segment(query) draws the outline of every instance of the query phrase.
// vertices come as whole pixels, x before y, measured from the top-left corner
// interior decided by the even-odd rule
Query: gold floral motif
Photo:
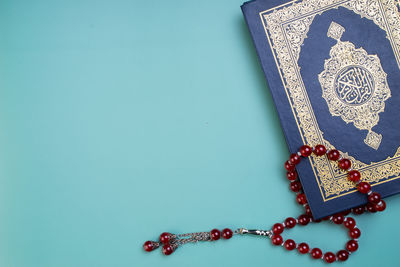
[[[345,28],[341,26],[341,25],[334,22],[332,22],[328,30],[327,36],[334,39],[339,40],[341,39],[342,35],[345,31]]]
[[[304,0],[300,2],[292,1],[281,7],[271,9],[260,13],[260,17],[265,28],[266,34],[271,46],[280,75],[287,94],[304,143],[311,144],[323,143],[330,149],[334,148],[329,141],[325,140],[316,120],[301,77],[298,62],[301,46],[307,36],[311,23],[316,15],[320,15],[325,11],[341,7],[348,9],[359,15],[372,21],[386,33],[392,47],[396,60],[400,67],[399,53],[400,49],[400,13],[397,8],[395,0]],[[316,176],[324,201],[353,192],[354,185],[349,183],[343,173],[325,157],[311,157],[311,164]],[[366,164],[356,160],[352,156],[347,155],[352,161],[354,168],[360,169],[364,180],[377,184],[390,180],[399,178],[400,168],[400,146],[395,155],[377,163]]]
[[[325,70],[320,73],[318,77],[323,91],[322,96],[328,104],[329,110],[332,116],[340,116],[347,123],[353,123],[355,127],[361,130],[368,130],[368,134],[364,140],[365,144],[377,150],[382,140],[382,135],[372,131],[372,128],[378,124],[379,120],[379,113],[383,112],[385,107],[385,101],[392,95],[386,79],[387,75],[382,68],[378,55],[370,55],[362,48],[356,49],[353,43],[340,41],[345,28],[333,21],[328,30],[327,35],[337,40],[337,44],[332,47],[330,53],[330,58],[324,62]]]
[[[365,139],[364,140],[365,144],[366,144],[371,147],[375,149],[376,151],[379,147],[382,139],[382,135],[374,132],[373,131],[369,131]]]

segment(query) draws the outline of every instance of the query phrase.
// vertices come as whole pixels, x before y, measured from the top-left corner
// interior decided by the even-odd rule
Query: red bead
[[[301,159],[301,158],[298,154],[294,153],[290,155],[289,160],[289,161],[292,165],[296,165],[300,163]]]
[[[337,214],[332,217],[332,221],[336,224],[342,224],[344,221],[344,216],[341,214]]]
[[[218,229],[214,229],[210,231],[210,235],[211,239],[215,241],[220,239],[221,235],[221,233]]]
[[[316,259],[320,259],[322,257],[322,253],[321,249],[317,248],[313,248],[311,251],[311,253],[310,253],[312,258]]]
[[[354,219],[350,217],[347,217],[344,222],[344,226],[349,229],[353,229],[356,225],[356,223]]]
[[[338,164],[339,168],[344,170],[348,170],[351,166],[351,161],[348,159],[345,158],[340,160],[339,159]]]
[[[350,252],[353,252],[357,250],[358,249],[358,245],[357,241],[353,240],[349,240],[351,241],[348,241],[346,245],[346,249]]]
[[[321,219],[324,221],[326,221],[330,219],[330,216],[327,216]]]
[[[307,243],[300,243],[298,246],[297,250],[298,248],[298,250],[301,254],[305,254],[309,252],[309,247]]]
[[[351,213],[351,210],[347,210],[340,213],[344,216],[346,216]]]
[[[298,195],[297,193],[296,200],[299,204],[303,205],[307,203],[307,201],[306,197],[304,193],[299,193]]]
[[[292,250],[296,248],[296,244],[294,240],[290,239],[287,239],[284,243],[285,248],[288,250]]]
[[[158,246],[155,242],[151,241],[146,241],[143,245],[144,250],[148,252],[150,252],[157,248]]]
[[[363,214],[365,210],[365,206],[358,206],[360,207],[353,208],[352,211],[353,213],[358,215]]]
[[[321,144],[317,145],[316,144],[314,151],[314,153],[318,156],[323,156],[326,152],[327,151],[324,145],[319,145]]]
[[[225,239],[230,239],[233,235],[233,231],[231,229],[227,228],[226,228],[222,230],[222,237]]]
[[[330,150],[327,154],[328,159],[333,161],[337,161],[338,160],[340,156],[340,152],[338,150],[334,149],[335,150]]]
[[[288,161],[286,161],[284,165],[285,169],[289,171],[294,171],[295,169],[295,165],[293,165]]]
[[[348,180],[352,181],[353,182],[358,182],[360,180],[361,176],[360,172],[356,170],[351,170],[350,172],[349,170],[348,176]]]
[[[362,193],[365,194],[366,194],[370,191],[371,187],[369,183],[367,182],[360,182],[357,187],[357,190]]]
[[[378,193],[375,192],[371,193],[368,197],[368,201],[371,203],[376,204],[380,202],[381,200],[381,195]]]
[[[375,213],[376,212],[375,205],[371,203],[367,203],[366,206],[366,210],[367,208],[368,212]]]
[[[294,192],[299,192],[302,188],[301,183],[298,181],[294,181],[290,183],[290,189]]]
[[[167,244],[163,246],[162,251],[164,255],[169,255],[173,253],[174,252],[174,248],[171,246],[173,245]]]
[[[274,245],[278,245],[277,246],[282,244],[283,242],[283,238],[279,235],[273,235],[271,238],[271,240]]]
[[[170,242],[172,235],[169,233],[165,232],[161,234],[159,238],[161,243],[166,244],[168,244]]]
[[[312,148],[311,147],[307,145],[302,145],[304,146],[301,146],[299,150],[301,154],[303,157],[307,157],[311,155],[312,151]]]
[[[339,261],[346,261],[348,259],[349,255],[348,251],[344,250],[339,250],[341,251],[338,251],[336,255]]]
[[[296,220],[294,218],[290,217],[289,216],[286,220],[285,218],[284,224],[285,222],[285,227],[288,228],[293,228],[296,224]]]
[[[291,181],[293,181],[297,179],[298,175],[296,171],[295,170],[293,171],[288,171],[287,174],[287,179]]]
[[[357,228],[352,228],[354,229],[349,230],[349,236],[354,239],[358,239],[361,235],[361,231]]]
[[[379,212],[381,212],[385,210],[386,209],[386,205],[385,201],[381,200],[381,202],[379,203],[374,205],[374,209]]]
[[[310,205],[306,205],[304,206],[305,210],[305,214],[311,216],[312,216],[311,208],[308,206]]]
[[[327,252],[326,254],[325,252],[324,258],[325,262],[329,263],[333,263],[335,260],[336,262],[336,258],[335,254],[331,252]]]
[[[275,223],[277,224],[274,224],[272,230],[274,234],[280,234],[284,231],[284,227],[283,224],[279,223]]]
[[[301,225],[307,225],[310,221],[310,217],[307,215],[300,215],[298,218],[298,223]]]

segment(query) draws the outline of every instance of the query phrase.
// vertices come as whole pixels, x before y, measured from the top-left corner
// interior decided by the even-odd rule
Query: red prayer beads
[[[290,217],[288,217],[284,222],[285,227],[291,229],[289,228],[293,228],[296,224],[296,220],[294,218]]]
[[[289,171],[294,171],[295,169],[295,165],[292,164],[288,161],[286,161],[284,165],[285,168]]]
[[[304,193],[299,193],[296,197],[296,201],[300,204],[302,205],[307,203],[307,201],[306,197]]]
[[[284,243],[285,248],[288,250],[292,250],[296,248],[296,242],[295,244],[294,240],[290,239],[287,239]]]
[[[365,206],[358,206],[360,207],[353,208],[352,211],[354,214],[359,215],[363,214],[366,208]]]
[[[299,252],[299,253],[304,254],[308,253],[309,251],[309,246],[308,244],[303,242],[304,243],[300,243],[297,248]]]
[[[347,159],[344,158],[344,159],[339,160],[338,163],[339,168],[340,168],[344,170],[348,170],[351,166],[351,161]]]
[[[146,241],[143,246],[144,250],[148,252],[152,251],[160,246],[159,245],[157,242],[151,241]]]
[[[143,245],[143,249],[148,252],[150,252],[156,249],[162,245],[162,253],[165,255],[171,255],[177,248],[177,247],[186,243],[195,243],[199,241],[218,241],[221,237],[226,240],[232,238],[234,233],[230,228],[226,228],[221,231],[217,229],[214,229],[209,232],[204,232],[185,234],[177,235],[165,232],[161,234],[159,238],[160,240],[159,242],[151,241],[146,241]]]
[[[335,260],[336,262],[336,258],[335,254],[331,252],[328,252],[324,254],[324,260],[328,263],[333,263]]]
[[[372,213],[375,213],[376,212],[375,205],[371,203],[367,203],[366,206],[366,210]]]
[[[361,235],[361,231],[357,228],[352,228],[354,229],[349,230],[349,236],[354,239],[358,239]]]
[[[365,181],[360,182],[361,178],[361,173],[357,170],[351,168],[352,165],[350,160],[342,157],[339,151],[335,149],[329,150],[323,145],[319,144],[313,148],[306,145],[301,146],[298,152],[290,155],[289,159],[285,162],[284,166],[287,171],[286,176],[290,183],[290,189],[297,193],[296,200],[299,204],[304,206],[305,214],[300,215],[297,219],[290,217],[286,218],[283,223],[278,223],[274,224],[271,231],[239,229],[234,232],[230,229],[226,228],[221,231],[214,229],[209,232],[205,232],[177,235],[165,232],[160,235],[160,242],[150,241],[146,241],[143,246],[144,250],[150,252],[163,245],[162,250],[163,254],[168,255],[172,254],[178,246],[189,242],[208,241],[215,241],[221,238],[225,239],[229,239],[235,234],[244,234],[248,233],[263,236],[268,236],[271,240],[272,244],[278,246],[282,245],[288,250],[296,250],[301,254],[310,254],[313,259],[322,259],[327,263],[332,263],[336,261],[346,261],[350,254],[358,250],[358,239],[361,235],[361,231],[357,227],[354,218],[346,216],[351,212],[357,215],[364,213],[365,211],[374,212],[385,210],[386,204],[381,198],[379,193],[371,191],[371,185]],[[367,195],[368,203],[359,207],[317,220],[313,219],[310,207],[309,207],[306,196],[302,191],[302,187],[296,171],[296,165],[301,162],[301,157],[309,157],[314,153],[315,156],[321,157],[325,155],[330,161],[337,161],[338,167],[343,171],[347,171],[347,179],[355,184],[359,192]],[[318,223],[324,220],[329,220],[338,225],[342,224],[348,230],[348,234],[351,239],[345,244],[345,249],[340,250],[335,254],[332,252],[323,253],[321,249],[317,248],[310,249],[308,244],[303,242],[296,245],[295,241],[291,239],[284,240],[281,235],[285,229],[290,229],[298,225],[305,226],[312,222]]]
[[[278,235],[273,235],[271,238],[272,244],[273,244],[277,246],[282,244],[283,243],[283,239],[281,235],[277,234]]]
[[[386,208],[386,204],[382,199],[380,202],[374,205],[374,209],[379,212],[381,212],[385,210]]]
[[[272,229],[272,230],[274,234],[281,234],[284,230],[284,228],[283,224],[279,223],[275,223]]]
[[[305,214],[301,215],[298,218],[298,223],[301,225],[307,225],[310,221],[310,216],[309,216]]]
[[[344,216],[341,214],[337,214],[333,216],[332,217],[332,221],[336,224],[342,224],[344,221]]]
[[[353,240],[349,240],[351,241],[348,241],[346,245],[346,249],[350,252],[354,252],[358,249],[358,245],[357,241]]]
[[[301,189],[301,185],[297,180],[296,166],[300,161],[297,156],[308,157],[313,153],[320,157],[326,155],[329,160],[338,162],[338,166],[341,170],[348,171],[347,176],[348,180],[355,183],[358,191],[368,195],[368,204],[328,217],[321,220],[330,220],[338,225],[342,224],[348,229],[351,240],[346,243],[345,250],[340,250],[335,254],[331,252],[322,253],[321,249],[317,248],[310,249],[306,243],[301,243],[297,245],[297,249],[301,254],[310,253],[312,258],[317,259],[323,259],[326,263],[331,263],[337,261],[346,261],[351,253],[358,249],[358,244],[357,240],[361,235],[361,231],[356,227],[356,223],[354,219],[350,217],[346,217],[351,211],[355,214],[361,214],[366,210],[371,212],[382,211],[386,208],[386,203],[381,198],[380,193],[372,192],[369,182],[360,182],[361,178],[361,173],[357,170],[351,169],[351,161],[341,156],[339,151],[335,149],[328,151],[324,145],[317,145],[313,148],[306,146],[302,146],[297,153],[291,154],[289,160],[285,162],[285,167],[288,171],[287,177],[291,181],[290,188],[292,191],[297,193],[296,200],[299,204],[303,205],[305,209],[305,214],[299,216],[297,220],[290,217],[285,220],[283,224],[278,223],[274,225],[272,232],[274,233],[271,238],[273,245],[284,245],[287,250],[293,250],[296,243],[291,239],[284,240],[280,234],[284,231],[283,226],[289,229],[294,227],[297,223],[300,225],[307,225],[310,221],[314,222],[318,222],[322,221],[312,219],[311,211],[305,195]]]
[[[328,159],[333,161],[337,161],[340,157],[340,152],[337,150],[330,150],[327,154]]]
[[[353,182],[358,182],[360,180],[361,176],[360,172],[356,170],[353,170],[349,171],[348,175],[348,179]]]
[[[379,193],[373,192],[370,195],[369,193],[368,200],[369,202],[375,204],[379,203],[381,199],[381,197]]]
[[[296,152],[295,154],[291,154],[289,158],[289,163],[293,165],[296,165],[300,163],[301,159],[301,158]]]
[[[325,155],[326,151],[327,151],[325,147],[326,146],[320,145],[316,145],[314,149],[314,153],[318,156],[322,156]]]
[[[349,252],[345,250],[341,250],[337,252],[336,256],[339,261],[345,261],[347,260],[349,256]]]
[[[299,150],[301,155],[304,157],[307,157],[311,155],[313,151],[311,147],[306,145],[303,145]]]
[[[220,239],[221,235],[221,232],[217,229],[213,229],[213,231],[212,229],[210,233],[211,239],[211,240],[215,241]]]
[[[172,245],[168,244],[167,244],[163,246],[162,251],[164,255],[171,255],[174,251],[174,249]]]
[[[369,183],[365,182],[360,182],[357,187],[357,190],[362,193],[365,194],[367,194],[370,190],[371,187]]]
[[[315,259],[320,259],[322,257],[322,253],[321,249],[317,248],[313,248],[311,251],[311,257]]]
[[[169,243],[171,238],[171,234],[169,233],[165,232],[161,234],[159,240],[160,238],[160,242],[164,244],[168,244]]]
[[[294,192],[299,192],[302,188],[301,183],[298,181],[294,181],[290,183],[290,189]]]
[[[230,239],[233,235],[233,231],[231,229],[227,228],[223,229],[222,233],[222,237],[225,239]]]
[[[297,172],[295,171],[288,171],[287,174],[287,179],[291,181],[295,181],[297,178]]]
[[[354,219],[350,217],[348,217],[344,219],[344,226],[347,228],[351,230],[352,229],[356,226],[356,223]]]

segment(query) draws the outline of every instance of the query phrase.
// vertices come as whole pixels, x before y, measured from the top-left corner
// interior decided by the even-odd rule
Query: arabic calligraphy
[[[372,97],[374,90],[374,80],[372,74],[368,70],[361,66],[347,66],[340,71],[336,77],[335,82],[335,87],[338,98],[347,104],[352,105],[359,105],[367,102]]]
[[[354,44],[348,41],[341,41],[341,36],[345,32],[345,28],[337,23],[332,22],[328,30],[327,36],[334,39],[338,42],[331,47],[329,59],[325,60],[324,67],[324,71],[318,75],[322,90],[322,96],[326,101],[330,112],[332,116],[340,116],[347,123],[353,123],[356,128],[369,131],[364,141],[366,145],[376,150],[380,147],[382,135],[372,131],[372,128],[378,124],[379,120],[379,113],[383,112],[385,107],[385,101],[391,97],[391,92],[386,79],[387,75],[382,67],[378,56],[369,54],[362,48],[355,48]]]
[[[323,143],[332,150],[336,147],[323,134],[319,128],[318,121],[314,119],[314,110],[309,102],[307,91],[303,84],[298,65],[299,55],[315,16],[341,7],[351,11],[362,18],[372,22],[378,27],[385,32],[393,50],[398,67],[400,68],[400,9],[399,0],[303,0],[288,2],[284,5],[268,10],[263,11],[259,13],[268,41],[271,45],[271,51],[275,58],[275,63],[282,80],[299,132],[304,143],[312,144]],[[348,180],[346,175],[342,175],[340,169],[325,157],[313,157],[311,165],[315,174],[315,182],[317,182],[324,202],[341,197],[346,194],[355,192],[353,183]],[[363,181],[367,181],[373,184],[385,183],[400,178],[400,146],[395,154],[382,161],[368,164],[355,159],[352,154],[344,153],[344,156],[350,158],[355,168],[362,173]],[[373,108],[375,111],[385,107],[383,101],[374,101],[374,96],[380,96],[386,100],[390,95],[390,90],[385,90],[386,74],[383,70],[368,68],[374,76],[375,88],[372,98],[363,105],[346,105],[338,99],[333,85],[336,74],[331,78],[329,74],[323,81],[327,87],[332,87],[332,94],[327,92],[326,97],[342,104],[344,109],[348,107],[355,108],[359,111],[364,107],[374,103],[380,103],[379,108]],[[368,60],[363,49],[359,49],[361,59],[369,62],[362,61],[353,63],[352,65],[361,65],[365,63],[371,66],[381,62],[377,56]],[[347,119],[354,119],[354,112],[345,112]],[[331,62],[331,67],[336,71],[336,67],[343,68],[341,64]],[[378,138],[370,138],[367,143],[379,143]],[[358,122],[356,128],[361,129]]]

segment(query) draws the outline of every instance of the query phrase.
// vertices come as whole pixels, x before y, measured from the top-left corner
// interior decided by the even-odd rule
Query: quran
[[[384,198],[400,192],[400,6],[398,1],[392,0],[308,0],[298,1],[266,0],[255,0],[243,4],[242,9],[274,101],[290,152],[294,152],[304,144],[323,144],[329,149],[337,149],[345,157],[350,159],[354,167],[360,171],[363,181],[368,181]],[[352,183],[347,180],[346,172],[339,169],[336,163],[328,160],[326,156],[320,157],[312,156],[307,159],[307,163],[299,165],[297,171],[314,217],[317,219],[355,207],[366,204],[366,198],[358,194]]]

